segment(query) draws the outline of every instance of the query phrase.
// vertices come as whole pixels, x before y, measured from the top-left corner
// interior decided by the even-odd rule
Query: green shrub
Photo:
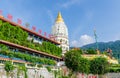
[[[4,66],[5,71],[9,73],[10,72],[14,70],[14,66],[13,66],[12,62],[8,61],[5,63],[5,68]]]
[[[8,56],[12,58],[21,58],[19,59],[23,60],[34,63],[38,63],[50,65],[55,65],[56,64],[55,60],[51,60],[46,58],[43,58],[32,56],[31,55],[18,52],[14,52],[7,50],[5,51],[1,49],[0,54]]]
[[[37,67],[40,67],[38,68],[44,67],[40,64],[38,64]]]
[[[49,72],[51,71],[51,67],[47,66],[46,67]]]

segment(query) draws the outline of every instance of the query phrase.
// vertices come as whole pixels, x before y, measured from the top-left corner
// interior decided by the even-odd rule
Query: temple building
[[[52,34],[55,38],[56,41],[61,43],[60,47],[62,48],[62,55],[65,55],[63,54],[67,52],[68,50],[69,52],[69,44],[68,33],[68,29],[65,23],[64,22],[64,21],[60,12],[59,12],[54,24],[52,27]]]
[[[58,62],[62,60],[61,54],[62,54],[61,48],[57,46],[61,45],[60,44],[60,43],[49,38],[33,30],[29,29],[25,27],[20,24],[13,22],[13,21],[6,18],[2,16],[0,16],[0,34],[1,32],[0,41],[0,63],[5,61],[9,61],[10,60],[14,62],[12,63],[27,63],[32,64],[33,62],[39,64],[54,65]],[[10,58],[12,54],[12,56],[14,57]],[[18,33],[20,34],[22,35],[18,35]],[[10,30],[9,31],[9,32],[6,31]],[[55,47],[54,48],[54,49],[51,48]],[[8,54],[5,53],[8,52]],[[49,45],[49,49],[48,47]],[[5,48],[7,49],[4,49]],[[38,60],[35,60],[36,59]]]

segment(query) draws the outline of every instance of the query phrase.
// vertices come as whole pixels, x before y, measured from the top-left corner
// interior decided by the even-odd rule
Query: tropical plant
[[[87,49],[87,54],[97,54],[96,50],[92,49]]]
[[[79,71],[79,68],[78,70],[79,66],[79,61],[81,57],[81,54],[79,52],[75,52],[72,50],[68,51],[65,55],[65,64],[67,67],[73,71]]]
[[[22,69],[24,72],[24,78],[28,78],[27,73],[27,69],[24,64],[22,67]]]
[[[20,74],[24,71],[23,70],[21,65],[17,65],[17,78],[19,78]],[[23,74],[22,73],[22,75],[23,75]]]
[[[8,61],[5,63],[5,67],[4,68],[7,74],[7,78],[9,75],[10,74],[11,74],[14,69],[14,67],[12,63],[13,62]]]
[[[74,72],[78,73],[76,72],[85,73],[89,73],[90,63],[89,65],[89,60],[86,59],[82,57],[79,51],[77,52],[78,51],[74,52],[73,50],[68,52],[65,54],[65,64],[68,68]]]
[[[54,77],[57,78],[57,73],[58,73],[55,69],[54,71]]]
[[[116,73],[119,73],[120,71],[120,64],[111,64],[109,68],[109,72],[114,73],[112,72]]]
[[[79,68],[78,68],[80,73],[83,73],[88,74],[89,73],[90,65],[90,61],[87,59],[82,57],[82,58],[79,59]]]
[[[37,67],[39,68],[44,67],[40,64],[38,64]]]
[[[49,72],[51,71],[51,67],[47,66],[46,67]]]
[[[92,61],[91,59],[90,66],[90,72],[93,74],[103,75],[108,72],[109,66],[107,59],[103,57],[98,57],[94,58]]]

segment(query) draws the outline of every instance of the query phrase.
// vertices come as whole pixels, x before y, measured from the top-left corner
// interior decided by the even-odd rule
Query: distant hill
[[[101,52],[105,51],[109,48],[112,50],[113,54],[113,56],[117,57],[115,58],[120,58],[120,40],[117,40],[117,41],[103,42],[98,42],[99,49]],[[97,44],[93,43],[91,44],[90,44],[80,47],[82,49],[90,49],[88,48],[96,49],[96,45]]]

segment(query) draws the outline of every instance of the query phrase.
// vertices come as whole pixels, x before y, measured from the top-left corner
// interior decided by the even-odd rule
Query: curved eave
[[[0,17],[0,21],[1,20],[5,22],[9,22],[11,25],[20,27],[22,29],[26,31],[39,37],[49,41],[56,44],[60,45],[61,44],[57,42],[48,38],[37,33],[36,32],[24,27],[21,25],[11,21],[3,17]]]
[[[26,50],[29,52],[29,51],[34,53],[41,54],[45,56],[53,58],[58,60],[62,60],[62,58],[57,56],[56,56],[46,53],[39,51],[29,48],[16,44],[6,41],[2,40],[0,40],[0,43],[3,44],[17,48],[21,49]]]

